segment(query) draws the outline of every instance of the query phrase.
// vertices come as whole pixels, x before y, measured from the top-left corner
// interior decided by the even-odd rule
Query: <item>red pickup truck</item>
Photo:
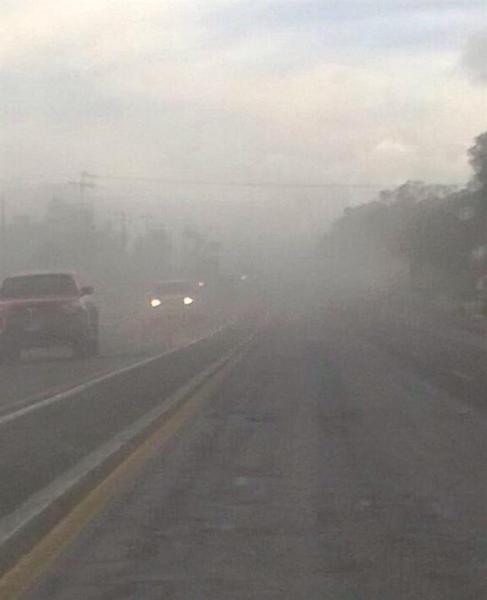
[[[70,345],[76,357],[85,357],[97,355],[99,347],[98,322],[98,311],[93,299],[93,288],[79,286],[74,275],[68,272],[45,272],[17,275],[6,278],[0,288],[0,359],[11,361],[19,360],[22,349],[63,345]]]

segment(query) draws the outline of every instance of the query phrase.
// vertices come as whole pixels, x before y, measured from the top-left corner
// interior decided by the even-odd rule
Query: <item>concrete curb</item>
[[[34,494],[15,511],[0,520],[0,572],[4,573],[48,531],[94,487],[99,483],[136,447],[155,429],[184,405],[185,401],[222,369],[233,358],[243,352],[252,338],[249,337],[198,373],[159,404],[79,461],[76,465]],[[162,358],[169,353],[165,353],[120,370],[124,373]],[[183,352],[196,343],[214,336],[217,332],[171,352]],[[85,385],[71,390],[66,394],[71,396],[84,392]],[[91,388],[108,378],[103,377],[91,383]],[[120,371],[109,375],[109,379],[115,377]]]

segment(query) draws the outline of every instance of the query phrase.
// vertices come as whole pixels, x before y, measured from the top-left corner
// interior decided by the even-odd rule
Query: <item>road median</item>
[[[3,512],[0,519],[0,568],[4,571],[43,535],[91,489],[122,461],[161,421],[169,418],[187,398],[223,367],[248,339],[249,333],[234,325],[176,351],[149,360],[84,389],[79,390],[69,397],[26,414],[1,425],[4,437],[17,440],[15,448],[0,458],[0,468],[5,486],[1,492]],[[16,466],[21,468],[15,473]]]

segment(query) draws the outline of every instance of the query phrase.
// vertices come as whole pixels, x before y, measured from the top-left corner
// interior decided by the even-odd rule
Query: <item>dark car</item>
[[[97,355],[99,347],[98,322],[98,311],[92,297],[93,287],[80,287],[74,275],[66,272],[47,272],[41,273],[16,275],[5,279],[0,289],[0,357],[11,361],[19,359],[22,349],[68,345],[72,348],[75,356],[84,357]]]

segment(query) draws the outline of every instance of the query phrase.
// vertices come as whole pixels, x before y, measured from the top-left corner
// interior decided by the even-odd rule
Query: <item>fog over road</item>
[[[484,374],[487,350],[482,337],[461,329],[444,317],[387,309],[363,302],[359,311],[345,305],[307,311],[307,316],[277,319],[261,332],[221,388],[163,449],[154,453],[143,469],[71,544],[26,597],[30,600],[185,599],[208,598],[226,600],[255,598],[336,600],[352,598],[454,600],[487,597],[487,476],[487,405]]]
[[[215,330],[234,315],[221,318],[210,316],[205,320],[169,323],[159,315],[152,315],[146,305],[146,299],[142,293],[136,300],[123,305],[115,310],[101,303],[101,351],[99,357],[82,359],[73,359],[71,350],[67,348],[43,349],[24,351],[21,362],[14,364],[4,363],[0,365],[0,415],[39,400],[65,391],[103,375],[136,363],[149,357],[188,343],[192,340]]]
[[[0,600],[487,600],[487,25],[486,0],[362,1],[114,0],[4,0],[0,2],[0,105],[2,140],[0,159]]]

